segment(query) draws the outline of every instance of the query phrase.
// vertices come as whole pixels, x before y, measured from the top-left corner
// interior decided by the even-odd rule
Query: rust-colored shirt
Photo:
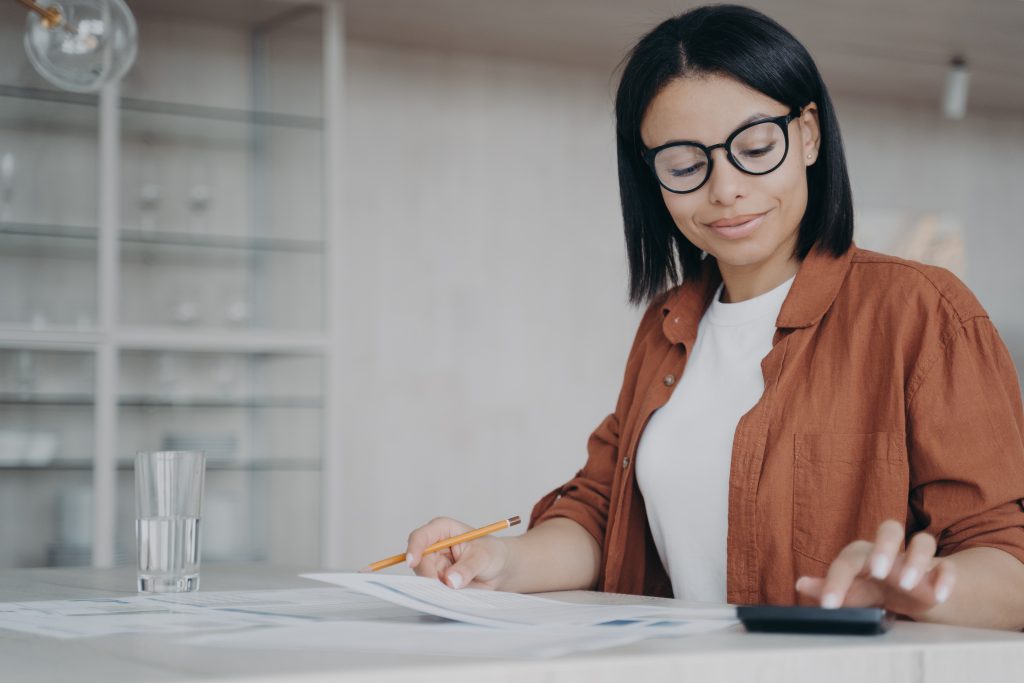
[[[777,320],[772,349],[761,363],[766,388],[760,400],[738,423],[733,445],[729,487],[727,550],[727,599],[734,604],[796,604],[795,580],[801,575],[822,576],[843,547],[857,539],[873,539],[880,523],[889,518],[906,521],[907,538],[922,530],[935,536],[941,556],[979,545],[1002,549],[1024,562],[1024,413],[1017,376],[1009,354],[983,308],[966,287],[948,271],[852,247],[839,259],[815,250],[803,262]],[[581,524],[602,546],[601,590],[636,594],[671,595],[671,586],[654,546],[634,473],[637,444],[650,415],[667,402],[683,371],[702,316],[721,278],[713,258],[707,259],[702,273],[657,299],[644,315],[630,353],[616,410],[595,429],[588,442],[588,460],[577,476],[542,499],[533,510],[531,526],[553,517],[566,517]],[[701,524],[700,519],[685,519],[677,524]]]

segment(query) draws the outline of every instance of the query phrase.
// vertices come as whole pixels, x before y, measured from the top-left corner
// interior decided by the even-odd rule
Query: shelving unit
[[[98,97],[51,90],[35,82],[0,83],[0,289],[0,479],[0,513],[19,510],[0,526],[4,567],[90,562],[98,567],[130,561],[134,552],[132,456],[137,450],[198,449],[207,451],[208,471],[204,518],[204,560],[266,560],[328,566],[336,556],[337,520],[323,491],[337,490],[338,436],[331,431],[329,414],[337,399],[338,308],[331,291],[330,265],[337,262],[338,200],[325,196],[324,187],[338,185],[339,120],[342,66],[328,62],[341,54],[343,29],[340,5],[330,1],[298,11],[293,2],[262,2],[259,24],[240,14],[236,22],[205,23],[205,17],[159,16],[136,11],[140,29],[139,62],[123,83],[107,87]],[[183,57],[181,45],[224,66],[214,75],[165,68]],[[298,75],[313,79],[300,97],[274,101],[275,82]],[[21,24],[3,21],[2,38],[20,40]],[[310,43],[319,45],[319,57],[311,59]],[[173,33],[184,43],[164,40]]]

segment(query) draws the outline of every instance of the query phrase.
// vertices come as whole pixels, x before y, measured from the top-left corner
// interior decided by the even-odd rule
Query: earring
[[[811,159],[813,155],[809,154],[807,155],[807,159]]]

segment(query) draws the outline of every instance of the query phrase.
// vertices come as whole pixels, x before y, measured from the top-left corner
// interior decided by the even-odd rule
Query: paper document
[[[89,637],[123,633],[187,633],[213,630],[242,629],[254,626],[281,626],[313,621],[383,619],[402,619],[413,621],[422,618],[420,613],[362,594],[334,587],[326,588],[141,595],[112,598],[99,598],[9,603],[0,603],[0,628],[59,638]]]
[[[273,617],[289,617],[301,620],[356,620],[409,618],[419,616],[418,612],[360,593],[335,587],[327,588],[205,592],[154,595],[149,600],[174,606],[179,609],[216,610],[221,612],[249,614]]]
[[[357,573],[314,573],[301,576],[330,583],[412,609],[465,623],[487,626],[529,625],[538,626],[593,626],[609,624],[634,627],[669,621],[684,622],[699,620],[731,621],[736,619],[735,610],[729,607],[679,608],[648,604],[580,604],[523,594],[468,588],[453,590],[437,580],[416,576]]]
[[[180,610],[170,606],[129,597],[122,599],[75,600],[39,602],[8,603],[0,607],[0,628],[59,638],[72,638],[108,635],[116,633],[160,633],[245,627],[266,622],[261,618],[216,613],[200,613],[190,610]]]
[[[473,589],[453,590],[434,580],[410,576],[352,574],[313,574],[307,576],[340,585],[320,588],[254,591],[234,591],[131,595],[123,597],[0,603],[0,628],[59,638],[79,638],[125,633],[142,633],[180,636],[188,644],[241,648],[377,652],[479,657],[542,658],[627,644],[646,638],[687,635],[734,627],[734,610],[717,607],[676,609],[635,597],[636,604],[614,604],[634,597],[593,594],[569,594],[569,598],[609,603],[598,604]]]

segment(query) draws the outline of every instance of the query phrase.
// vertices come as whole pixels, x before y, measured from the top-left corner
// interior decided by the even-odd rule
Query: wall
[[[394,552],[413,527],[442,512],[479,525],[513,514],[527,515],[534,499],[571,475],[583,461],[586,436],[613,406],[638,313],[625,304],[625,261],[620,233],[607,74],[550,65],[354,45],[349,51],[346,249],[348,253],[347,401],[342,424],[347,445],[345,463],[346,546],[353,566]]]
[[[1020,191],[1024,177],[1024,111],[1014,117],[998,116],[969,110],[967,118],[956,122],[940,116],[938,102],[933,108],[901,107],[897,104],[848,99],[839,96],[836,102],[848,156],[856,207],[866,210],[897,210],[910,214],[931,212],[945,214],[960,223],[968,260],[963,278],[990,314],[1014,356],[1019,374],[1024,365],[1024,311],[1020,303],[1020,292],[1024,291],[1024,272],[1019,263],[1024,250],[1024,195]],[[872,247],[887,248],[884,240],[872,240]]]

